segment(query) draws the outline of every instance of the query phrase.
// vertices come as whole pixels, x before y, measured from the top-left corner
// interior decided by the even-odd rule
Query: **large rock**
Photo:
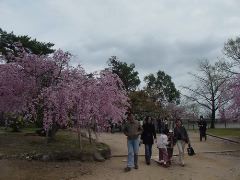
[[[81,154],[81,159],[80,160],[84,162],[85,161],[93,161],[94,159],[94,155],[92,154],[85,153]]]
[[[46,154],[47,155],[43,155],[42,157],[42,161],[49,161],[50,160],[50,156]]]
[[[111,152],[110,148],[99,148],[97,149],[98,151],[104,159],[110,159],[111,157]]]
[[[102,145],[99,147],[97,147],[97,150],[102,156],[103,157],[106,159],[110,159],[111,157],[111,150],[109,146],[103,143],[99,143]]]
[[[105,159],[101,154],[100,152],[96,151],[95,151],[93,155],[95,161],[101,162],[105,161]]]

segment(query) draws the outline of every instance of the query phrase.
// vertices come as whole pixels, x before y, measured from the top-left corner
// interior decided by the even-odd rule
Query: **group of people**
[[[184,154],[185,144],[188,144],[190,146],[189,136],[180,119],[176,119],[175,123],[177,124],[173,130],[166,128],[162,131],[160,131],[160,135],[157,137],[154,124],[152,123],[152,119],[148,116],[145,120],[142,127],[139,122],[140,121],[135,120],[133,114],[128,113],[127,120],[123,129],[124,134],[127,136],[128,155],[127,166],[125,169],[126,172],[130,171],[133,168],[138,169],[138,154],[140,142],[144,143],[145,149],[145,160],[147,165],[150,165],[151,161],[152,151],[153,144],[156,142],[159,153],[159,159],[158,163],[164,167],[169,167],[171,164],[171,160],[173,153],[173,146],[177,145],[179,152],[179,162],[181,166],[184,166]],[[140,136],[140,141],[138,140]]]

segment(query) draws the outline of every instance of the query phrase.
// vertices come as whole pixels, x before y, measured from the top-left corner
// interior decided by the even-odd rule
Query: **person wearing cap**
[[[123,129],[124,134],[127,136],[128,155],[127,163],[127,167],[123,170],[125,170],[125,172],[131,171],[131,167],[132,168],[138,169],[138,160],[139,142],[139,136],[142,132],[142,127],[139,122],[140,121],[135,120],[133,114],[129,112],[127,115],[127,121]]]

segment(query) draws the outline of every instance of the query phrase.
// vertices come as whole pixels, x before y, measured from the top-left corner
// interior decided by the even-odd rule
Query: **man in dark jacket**
[[[206,134],[207,124],[208,123],[204,120],[206,119],[203,119],[203,116],[200,116],[200,120],[198,122],[199,131],[200,135],[200,141],[202,141],[202,137],[205,137],[205,142],[207,138]]]
[[[142,128],[140,124],[137,120],[136,121],[131,113],[129,113],[127,118],[127,122],[125,124],[123,131],[126,136],[127,136],[128,152],[128,157],[127,166],[125,169],[126,172],[130,171],[133,167],[136,169],[138,169],[138,160],[139,142],[139,136],[142,132]]]
[[[141,135],[141,141],[142,139],[144,146],[145,144],[145,156],[146,164],[149,165],[150,165],[150,161],[152,153],[152,146],[154,142],[153,137],[156,141],[156,136],[155,127],[150,116],[147,116],[143,125],[143,133]]]

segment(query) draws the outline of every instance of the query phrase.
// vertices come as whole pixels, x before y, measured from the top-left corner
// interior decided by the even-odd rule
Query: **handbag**
[[[195,155],[195,154],[194,150],[190,144],[189,143],[187,150],[189,156],[191,156]]]

